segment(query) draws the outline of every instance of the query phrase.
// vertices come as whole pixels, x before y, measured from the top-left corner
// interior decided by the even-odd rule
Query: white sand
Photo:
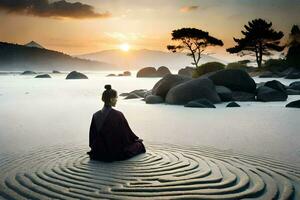
[[[35,79],[31,76],[9,75],[0,75],[0,136],[1,156],[0,166],[4,182],[0,186],[0,197],[5,195],[23,197],[51,197],[60,198],[56,195],[80,198],[85,193],[86,197],[125,197],[129,194],[137,197],[157,194],[162,195],[167,199],[184,192],[184,197],[211,198],[218,199],[227,192],[222,198],[273,197],[295,196],[299,194],[300,158],[300,110],[283,107],[290,101],[300,99],[300,96],[289,96],[288,101],[263,103],[257,102],[240,102],[242,108],[225,108],[226,103],[217,105],[217,109],[201,109],[167,105],[148,105],[139,99],[125,100],[120,96],[116,108],[124,113],[133,131],[145,141],[149,148],[148,153],[125,163],[112,165],[125,170],[111,169],[111,164],[106,168],[98,163],[90,163],[84,152],[88,150],[88,132],[92,114],[102,107],[101,96],[104,84],[109,83],[120,93],[138,89],[150,89],[160,78],[110,77],[105,77],[109,72],[103,73],[86,73],[90,80],[64,80],[66,74],[54,74],[52,79]],[[177,171],[165,169],[168,164],[179,167],[186,174],[176,175]],[[103,173],[107,173],[111,170],[112,175],[102,179]],[[160,146],[164,143],[180,145],[180,148],[169,145]],[[150,174],[151,180],[146,179],[143,174]],[[295,81],[279,80],[286,84]],[[156,170],[162,169],[162,174],[157,174]],[[229,177],[239,177],[237,182]],[[132,175],[131,169],[140,174]],[[197,182],[186,182],[188,178],[195,181]],[[50,187],[42,185],[51,182]],[[212,182],[220,186],[208,185]],[[170,176],[166,175],[167,171],[172,172]],[[208,147],[218,148],[213,151]],[[96,190],[99,185],[104,188]],[[262,155],[269,159],[261,159]],[[36,181],[32,188],[28,187]],[[134,186],[128,187],[132,181]],[[144,186],[151,183],[152,187]],[[265,81],[270,79],[255,79]],[[195,146],[200,149],[190,149]],[[61,175],[61,180],[55,177]],[[216,177],[223,177],[222,181]],[[121,177],[122,181],[116,181]],[[25,152],[21,154],[15,152]],[[153,169],[149,168],[153,164]]]

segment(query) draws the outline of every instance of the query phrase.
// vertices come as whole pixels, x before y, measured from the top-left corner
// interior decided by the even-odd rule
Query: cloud
[[[46,17],[69,18],[75,18],[79,19],[90,18],[105,18],[110,16],[110,12],[99,13],[94,11],[94,7],[90,5],[84,4],[79,2],[71,3],[64,0],[61,0],[53,2],[49,2],[49,0],[0,0],[0,9],[8,13],[11,13],[25,15],[29,15],[41,17]]]
[[[180,12],[186,13],[189,12],[196,10],[200,7],[198,6],[184,6],[180,8]]]

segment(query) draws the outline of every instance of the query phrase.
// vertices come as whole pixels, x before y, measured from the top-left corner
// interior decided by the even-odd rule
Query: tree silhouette
[[[199,62],[203,53],[208,46],[223,46],[223,44],[222,40],[220,40],[209,35],[209,33],[195,28],[182,28],[177,30],[173,30],[172,35],[172,40],[178,42],[178,44],[176,45],[168,45],[167,48],[168,50],[174,52],[172,53],[179,52],[188,52],[186,56],[191,56],[193,59],[192,65],[194,65],[198,67]]]
[[[289,36],[289,39],[287,44],[289,48],[286,57],[287,63],[291,66],[298,68],[300,68],[300,30],[298,26],[296,25],[295,24],[292,28],[291,32]]]
[[[276,32],[272,27],[272,22],[269,23],[262,19],[254,19],[244,26],[247,31],[241,31],[244,36],[242,39],[233,38],[237,45],[231,48],[227,48],[227,52],[233,54],[237,53],[238,55],[243,56],[248,55],[256,57],[256,61],[259,68],[262,66],[263,56],[264,55],[268,56],[272,55],[272,51],[282,52],[285,47],[280,45],[280,40],[284,35],[282,31]]]

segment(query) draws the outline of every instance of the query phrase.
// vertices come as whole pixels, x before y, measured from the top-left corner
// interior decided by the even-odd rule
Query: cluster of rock
[[[294,79],[300,79],[300,70],[298,69],[293,68],[289,68],[281,72],[279,72],[273,71],[275,72],[268,71],[264,72],[260,75],[258,76],[261,78],[277,78]]]
[[[156,68],[152,67],[147,67],[140,69],[137,73],[137,77],[162,77],[166,75],[167,74],[171,74],[170,70],[166,67],[164,66],[159,67],[156,71]]]
[[[129,71],[125,71],[122,73],[117,75],[115,74],[108,74],[107,77],[111,77],[120,76],[131,76],[131,72]]]
[[[292,83],[288,86],[286,86],[276,80],[270,81],[263,83],[256,84],[254,80],[244,70],[234,69],[227,69],[210,73],[194,79],[186,76],[168,74],[158,81],[150,91],[142,90],[142,93],[136,94],[137,89],[129,94],[122,94],[128,98],[143,98],[149,104],[163,103],[179,105],[183,105],[187,107],[215,108],[214,104],[225,102],[230,102],[226,107],[240,107],[235,101],[260,101],[264,102],[277,101],[286,101],[288,95],[300,95],[300,81]]]

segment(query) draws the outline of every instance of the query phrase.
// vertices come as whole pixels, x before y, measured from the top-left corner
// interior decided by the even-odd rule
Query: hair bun
[[[110,90],[111,89],[111,85],[105,85],[105,87],[103,87],[107,90]]]

